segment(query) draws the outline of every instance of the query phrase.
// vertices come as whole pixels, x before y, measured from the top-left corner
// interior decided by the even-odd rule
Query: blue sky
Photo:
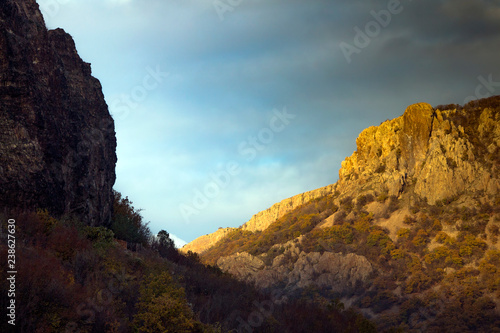
[[[176,237],[178,245],[226,226],[236,227],[248,221],[252,215],[287,197],[333,183],[337,180],[341,161],[355,150],[355,138],[365,128],[399,116],[412,103],[427,102],[433,105],[453,103],[463,104],[466,100],[500,94],[500,2],[496,0],[385,1],[215,0],[38,0],[48,28],[62,28],[72,35],[82,60],[92,63],[93,75],[99,79],[115,122],[118,142],[117,180],[114,188],[131,199],[155,232],[164,229]]]

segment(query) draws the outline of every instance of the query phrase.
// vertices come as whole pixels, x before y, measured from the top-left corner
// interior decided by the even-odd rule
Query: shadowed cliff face
[[[112,211],[112,187],[115,181],[116,141],[113,121],[108,111],[99,81],[91,76],[90,64],[83,62],[77,53],[73,39],[61,29],[47,31],[43,18],[34,0],[19,1],[8,0],[0,2],[0,208],[47,208],[53,215],[75,214],[91,225],[105,225],[109,223]]]

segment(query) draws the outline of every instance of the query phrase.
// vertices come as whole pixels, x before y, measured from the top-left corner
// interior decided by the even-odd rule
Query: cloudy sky
[[[118,143],[117,181],[114,188],[131,199],[155,232],[164,229],[179,238],[178,244],[227,226],[236,227],[246,222],[254,214],[287,197],[333,183],[337,180],[341,161],[355,150],[355,138],[364,128],[401,115],[407,106],[416,102],[427,102],[433,105],[463,102],[500,93],[500,0],[379,1],[337,0],[38,0],[49,28],[61,27],[74,37],[81,58],[92,64],[93,75],[101,81],[106,99],[115,120]]]

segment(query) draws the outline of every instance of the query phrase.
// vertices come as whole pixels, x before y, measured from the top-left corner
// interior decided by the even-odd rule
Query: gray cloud
[[[355,150],[355,137],[365,128],[401,114],[409,104],[425,101],[432,104],[459,103],[474,93],[480,76],[500,81],[499,57],[500,51],[500,5],[498,1],[477,0],[401,1],[402,10],[392,18],[348,64],[339,45],[342,41],[353,45],[357,27],[364,31],[367,23],[375,20],[370,11],[387,10],[389,1],[273,0],[244,0],[221,20],[210,1],[156,1],[93,1],[72,1],[60,6],[57,15],[45,18],[49,27],[61,26],[71,33],[84,60],[91,62],[94,74],[101,80],[109,104],[140,85],[149,67],[169,72],[169,76],[123,117],[117,119],[118,145],[117,189],[130,197],[138,207],[142,207],[154,231],[164,229],[188,241],[221,226],[239,226],[259,211],[288,196],[335,182],[341,161]],[[179,204],[192,202],[195,192],[211,181],[211,173],[223,170],[229,161],[237,161],[241,170],[218,195],[187,224],[179,212]],[[297,117],[249,162],[238,151],[238,146],[268,126],[274,110],[285,107]]]

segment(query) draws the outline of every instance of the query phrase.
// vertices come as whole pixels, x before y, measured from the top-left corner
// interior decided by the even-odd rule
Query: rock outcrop
[[[489,280],[492,286],[499,279],[498,260],[489,264],[489,271],[483,269],[493,254],[498,258],[500,225],[500,96],[472,102],[464,106],[452,105],[434,108],[425,103],[409,106],[402,116],[364,130],[356,140],[357,150],[343,161],[337,184],[285,200],[254,216],[248,223],[215,244],[200,256],[203,260],[258,288],[272,292],[280,291],[285,299],[302,298],[330,306],[355,307],[374,320],[383,332],[405,320],[403,328],[413,332],[426,331],[425,327],[449,316],[451,321],[444,320],[441,325],[447,329],[457,314],[443,304],[454,304],[447,290],[458,290],[464,285],[472,285],[477,295],[489,292],[484,281]],[[434,315],[419,317],[419,313],[427,313],[429,299],[437,299],[441,304]],[[499,297],[498,293],[490,299],[492,318],[498,318],[498,311],[494,309]],[[409,300],[421,303],[408,311]],[[462,303],[477,301],[476,296]],[[475,271],[474,277],[462,273]]]
[[[112,212],[112,187],[115,181],[116,141],[113,120],[108,111],[99,81],[92,76],[90,64],[83,62],[78,55],[72,37],[60,29],[48,31],[35,0],[5,0],[0,3],[0,208],[47,209],[54,215],[75,214],[90,225],[105,225],[109,223]]]
[[[220,258],[217,263],[218,267],[239,279],[252,284],[262,289],[275,288],[281,285],[290,291],[311,286],[329,290],[340,293],[346,293],[357,285],[365,283],[374,271],[372,264],[363,256],[351,253],[347,254],[327,252],[322,253],[316,252],[307,253],[303,252],[292,254],[288,251],[274,258],[272,265],[265,265],[263,260],[244,252]]]
[[[407,108],[403,116],[364,130],[357,139],[357,151],[342,163],[336,190],[346,196],[355,197],[368,188],[391,195],[398,196],[411,187],[416,195],[430,204],[466,193],[483,191],[489,195],[495,195],[500,188],[499,178],[493,171],[498,169],[497,162],[491,165],[493,169],[485,168],[485,164],[491,164],[500,146],[498,142],[500,135],[500,115],[491,109],[471,106],[467,109],[434,110],[429,104],[420,103]],[[489,142],[487,147],[483,147],[484,142]]]
[[[320,219],[314,230],[319,234],[321,229],[339,233],[336,237],[342,237],[341,232],[350,228],[345,226],[364,215],[372,224],[384,229],[393,242],[397,242],[399,229],[408,227],[404,221],[421,201],[433,205],[456,200],[458,207],[468,206],[472,209],[482,204],[494,206],[499,203],[500,129],[500,97],[493,97],[464,107],[454,106],[435,108],[425,103],[409,106],[402,116],[364,130],[356,140],[357,150],[343,162],[339,174],[339,181],[335,184],[289,198],[256,215],[240,228],[242,232],[253,232],[255,243],[245,243],[242,238],[239,242],[251,253],[221,251],[222,255],[213,258],[218,252],[216,240],[221,241],[221,249],[229,248],[223,239],[233,228],[219,230],[213,237],[205,236],[208,240],[198,247],[203,259],[203,251],[211,248],[209,256],[223,270],[260,288],[274,288],[285,286],[287,290],[303,289],[312,286],[345,294],[357,284],[367,282],[372,274],[377,270],[367,258],[359,253],[344,253],[340,250],[331,250],[321,238],[316,245],[310,233],[302,233],[297,237],[295,232],[289,231],[294,238],[282,244],[275,244],[268,247],[269,241],[283,236],[265,234],[271,224],[292,210],[309,205],[306,211]],[[315,199],[331,201],[335,209],[320,211]],[[302,216],[293,215],[287,224],[294,231]],[[304,246],[303,239],[313,246]],[[339,224],[347,229],[336,229]],[[448,232],[453,233],[456,229],[450,228]],[[354,227],[364,230],[360,224]],[[233,238],[238,240],[238,235],[234,233]],[[197,239],[192,243],[199,245]],[[366,199],[370,194],[371,202]]]

